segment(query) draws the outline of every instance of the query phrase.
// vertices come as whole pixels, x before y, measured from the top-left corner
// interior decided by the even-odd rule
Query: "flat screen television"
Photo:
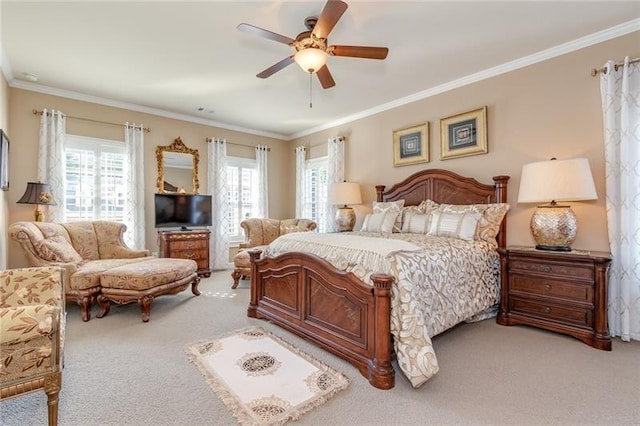
[[[180,194],[155,194],[155,228],[165,228],[178,227],[182,229],[187,229],[190,227],[203,227],[212,225],[212,199],[211,195]]]

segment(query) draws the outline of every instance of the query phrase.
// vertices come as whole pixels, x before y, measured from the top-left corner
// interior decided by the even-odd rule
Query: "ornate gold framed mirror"
[[[164,146],[157,146],[156,150],[157,168],[158,172],[157,179],[157,193],[164,193],[171,192],[190,193],[197,194],[199,187],[198,172],[199,154],[197,149],[189,149],[183,142],[179,136],[170,145]]]

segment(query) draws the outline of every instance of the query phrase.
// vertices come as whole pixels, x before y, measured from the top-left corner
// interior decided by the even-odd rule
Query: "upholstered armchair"
[[[50,426],[57,424],[58,410],[58,397],[61,386],[61,367],[65,322],[65,311],[63,287],[63,269],[58,267],[37,267],[0,271],[0,400],[43,389],[47,395],[48,405],[48,422]]]
[[[237,288],[240,278],[244,279],[249,277],[251,268],[250,259],[248,253],[248,249],[263,249],[274,240],[281,235],[292,232],[299,232],[312,231],[316,229],[317,225],[313,220],[305,219],[285,219],[281,220],[265,218],[251,218],[242,221],[240,225],[243,229],[245,234],[245,242],[241,243],[238,253],[234,257],[234,269],[232,276],[234,282],[232,286],[233,289]]]

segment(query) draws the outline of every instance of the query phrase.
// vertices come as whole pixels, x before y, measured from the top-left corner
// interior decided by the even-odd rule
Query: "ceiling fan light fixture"
[[[325,51],[317,48],[311,48],[311,47],[299,51],[294,55],[294,59],[297,64],[306,72],[311,73],[315,73],[327,63],[328,56]]]

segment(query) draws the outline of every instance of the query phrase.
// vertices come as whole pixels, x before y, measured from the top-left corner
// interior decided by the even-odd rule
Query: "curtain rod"
[[[327,142],[320,142],[313,144],[309,143],[301,145],[299,146],[303,146],[306,148],[310,148],[322,145],[323,145]],[[344,141],[347,139],[343,136],[339,136],[334,139],[338,139],[340,141]],[[297,148],[294,148],[294,152],[295,150]]]
[[[600,68],[592,68],[591,72],[591,76],[595,77],[596,76],[600,73],[606,74],[608,71],[607,66]],[[619,67],[623,66],[625,62],[618,62],[614,64],[614,71],[618,71]],[[634,58],[629,61],[630,64],[640,62],[640,58]]]
[[[226,144],[231,145],[240,146],[248,148],[254,148],[256,147],[248,145],[242,144],[229,142],[225,141]],[[213,141],[215,139],[211,138],[206,138],[207,143],[209,143]],[[271,150],[271,148],[267,147],[267,151],[270,152]]]
[[[111,125],[118,126],[122,126],[125,124],[121,123],[117,123],[97,120],[81,117],[67,115],[64,116],[71,119],[86,121],[101,124]],[[44,112],[42,111],[38,111],[37,109],[33,109],[32,111],[34,115],[42,114]],[[150,128],[143,128],[144,132],[148,133],[151,131]]]

